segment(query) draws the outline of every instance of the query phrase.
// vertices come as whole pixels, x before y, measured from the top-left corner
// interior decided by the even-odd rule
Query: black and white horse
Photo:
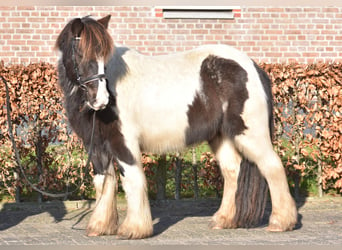
[[[56,47],[61,53],[58,66],[60,84],[65,96],[65,106],[70,124],[89,149],[92,126],[92,118],[95,111],[95,131],[91,158],[96,175],[94,180],[97,204],[91,217],[87,229],[87,235],[92,236],[107,234],[115,234],[127,238],[143,238],[153,235],[153,225],[147,193],[147,184],[140,160],[142,151],[161,153],[178,150],[190,145],[207,140],[219,162],[224,181],[224,191],[221,206],[213,217],[212,228],[218,229],[250,226],[263,215],[266,185],[262,180],[264,176],[269,187],[272,203],[272,212],[268,227],[268,231],[284,231],[293,229],[297,220],[297,209],[289,191],[286,175],[280,159],[273,149],[271,139],[273,125],[271,83],[266,74],[249,58],[243,53],[227,45],[209,45],[182,53],[159,56],[146,56],[128,47],[115,47],[107,29],[110,15],[97,21],[89,17],[72,19],[57,38]],[[118,217],[116,207],[116,180],[113,161],[118,163],[127,200],[127,215],[122,224],[118,225]],[[244,191],[249,188],[248,193],[254,193],[254,197],[248,203]]]

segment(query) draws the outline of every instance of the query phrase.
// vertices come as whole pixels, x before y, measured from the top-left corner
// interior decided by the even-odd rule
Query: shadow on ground
[[[0,213],[0,231],[8,229],[17,225],[27,218],[36,215],[43,213],[49,213],[56,223],[62,221],[67,212],[66,208],[63,202],[58,201],[54,202],[44,203],[24,202],[26,203],[6,203],[2,204],[2,207]]]
[[[209,217],[213,216],[218,209],[221,201],[218,199],[210,199],[206,200],[191,200],[167,201],[155,201],[151,202],[152,213],[153,219],[158,221],[154,225],[154,237],[162,233],[175,224],[184,219],[188,217]],[[271,202],[268,202],[266,208],[265,213],[261,222],[257,227],[266,227],[268,223],[272,210]],[[304,205],[306,201],[306,197],[300,197],[296,202],[297,207],[298,211]],[[302,221],[303,217],[299,212],[298,215],[298,222],[293,230],[299,230],[302,226]],[[209,221],[208,224],[209,227]]]
[[[88,222],[89,217],[94,207],[91,207],[91,202],[86,202],[78,209],[73,209],[73,211],[77,213],[67,215],[68,211],[64,202],[59,201],[38,203],[4,203],[0,212],[0,231],[2,231],[14,227],[19,224],[24,220],[29,217],[44,213],[48,213],[56,223],[66,220],[73,221],[71,228],[74,230],[85,230],[85,226]],[[186,218],[191,217],[206,217],[210,218],[218,209],[220,205],[220,199],[207,199],[203,200],[173,200],[151,201],[152,216],[154,221],[154,237],[164,232],[174,225]],[[263,219],[259,226],[259,227],[263,227],[267,226],[272,207],[270,202],[268,201]],[[306,197],[297,200],[297,209],[301,208],[306,203]],[[298,214],[298,223],[294,229],[300,229],[302,226],[302,215]],[[122,222],[122,217],[119,221]],[[125,212],[121,215],[124,216]],[[126,209],[121,210],[125,211]]]

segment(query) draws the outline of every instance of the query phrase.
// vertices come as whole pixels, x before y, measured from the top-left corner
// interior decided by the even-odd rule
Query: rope
[[[22,174],[29,185],[32,189],[46,196],[56,198],[60,198],[65,197],[73,193],[80,188],[80,185],[74,190],[70,192],[67,192],[59,194],[47,192],[40,189],[30,182],[30,181],[24,171],[23,167],[21,163],[20,156],[17,148],[16,145],[13,133],[13,126],[11,118],[11,108],[9,91],[8,84],[4,77],[0,76],[5,85],[6,93],[6,104],[7,112],[8,128],[9,136],[11,140],[16,162],[19,167]],[[94,111],[92,125],[91,141],[90,148],[88,154],[88,159],[86,164],[85,169],[88,169],[90,164],[91,155],[93,148],[93,140],[95,128],[96,114]]]

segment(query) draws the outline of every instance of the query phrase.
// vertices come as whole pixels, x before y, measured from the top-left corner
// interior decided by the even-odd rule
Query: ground
[[[211,230],[209,226],[211,215],[217,210],[220,201],[215,199],[201,200],[190,200],[151,202],[154,222],[154,236],[150,238],[141,240],[119,240],[114,236],[87,237],[84,232],[95,202],[83,201],[53,202],[40,204],[32,203],[15,204],[11,203],[3,203],[0,209],[0,246],[15,245],[66,245],[70,246],[85,245],[105,245],[128,246],[137,245],[141,246],[162,245],[272,245],[342,245],[342,197],[330,198],[308,198],[298,202],[300,222],[295,231],[280,233],[270,233],[265,230],[267,220],[271,209],[269,204],[266,212],[264,223],[259,228],[245,229]],[[126,204],[122,200],[119,205],[120,220],[122,221],[126,211]]]

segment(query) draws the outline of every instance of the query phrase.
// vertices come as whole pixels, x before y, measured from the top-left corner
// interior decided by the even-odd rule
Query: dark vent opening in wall
[[[212,7],[208,6],[200,7],[185,7],[174,7],[170,6],[172,7],[156,7],[156,9],[159,9],[162,13],[159,15],[166,19],[179,18],[190,19],[194,18],[199,19],[234,19],[235,15],[234,16],[234,11],[241,8],[237,7]]]

